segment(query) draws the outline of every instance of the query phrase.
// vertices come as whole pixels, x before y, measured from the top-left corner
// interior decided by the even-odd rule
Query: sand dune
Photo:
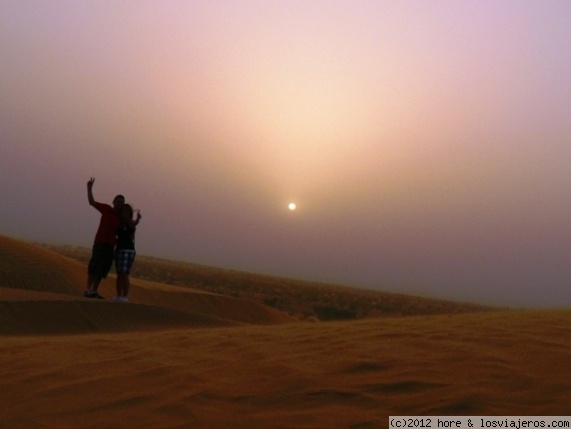
[[[30,293],[15,293],[3,291],[0,295],[0,321],[0,335],[47,335],[104,332],[114,332],[158,330],[168,328],[230,326],[240,324],[231,320],[225,320],[199,313],[143,304],[123,305],[119,303],[106,303],[99,301],[38,292]]]
[[[5,287],[55,293],[77,295],[85,283],[86,269],[79,264],[75,263],[52,252],[48,252],[38,247],[8,237],[0,236],[0,288]]]
[[[37,246],[0,236],[0,317],[6,318],[6,323],[0,324],[0,334],[43,334],[90,333],[144,329],[163,329],[167,327],[193,327],[230,326],[238,324],[271,324],[289,322],[293,319],[278,311],[256,303],[224,296],[142,280],[132,279],[131,304],[117,308],[118,303],[87,300],[82,297],[86,276],[86,266]],[[102,294],[112,298],[114,292],[114,279],[111,275],[100,288]],[[67,321],[59,315],[67,315]]]
[[[349,322],[299,323],[255,303],[142,281],[134,288],[132,305],[88,300],[79,296],[82,289],[84,266],[16,240],[0,238],[0,428],[352,428],[387,428],[387,415],[571,415],[571,310],[532,311],[508,310],[448,315],[374,318]],[[40,273],[44,268],[50,273],[51,281]]]
[[[190,289],[137,279],[132,280],[133,298],[137,302],[150,303],[164,307],[203,314],[216,318],[229,320],[234,322],[259,325],[291,322],[295,320],[283,313],[255,302]]]
[[[571,312],[505,312],[467,315],[419,317],[311,324],[305,323],[265,326],[68,336],[3,337],[0,358],[3,375],[0,381],[3,407],[0,413],[0,427],[15,428],[158,428],[385,428],[388,415],[569,415],[571,411],[571,343]]]

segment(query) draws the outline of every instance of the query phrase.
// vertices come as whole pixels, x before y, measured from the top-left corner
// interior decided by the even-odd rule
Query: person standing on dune
[[[117,195],[113,200],[113,207],[107,204],[96,202],[93,196],[93,187],[95,179],[92,177],[87,183],[88,200],[90,205],[101,213],[100,223],[95,237],[92,249],[92,255],[88,265],[88,270],[87,287],[84,293],[84,297],[104,299],[98,292],[98,288],[102,279],[106,278],[112,266],[114,255],[114,248],[117,241],[117,232],[121,224],[121,210],[125,202],[124,195]]]
[[[135,246],[135,235],[136,227],[142,217],[138,209],[136,219],[133,218],[134,212],[131,204],[123,204],[121,211],[121,225],[118,231],[117,238],[117,242],[115,254],[115,264],[117,276],[116,281],[116,287],[117,295],[112,299],[121,302],[128,302],[128,297],[130,286],[130,281],[129,277],[131,268],[133,264],[136,255]]]

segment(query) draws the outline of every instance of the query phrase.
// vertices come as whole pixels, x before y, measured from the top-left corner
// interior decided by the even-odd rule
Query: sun
[[[293,203],[289,203],[288,207],[290,211],[294,211],[296,208],[296,204],[292,202]]]

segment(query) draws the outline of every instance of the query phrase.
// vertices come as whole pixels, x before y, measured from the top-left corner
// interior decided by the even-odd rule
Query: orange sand
[[[277,311],[252,302],[134,279],[131,304],[82,299],[85,267],[46,250],[0,236],[0,428],[360,428],[387,428],[388,415],[571,415],[571,311],[501,311],[454,315],[370,319],[351,322],[310,323],[295,321]],[[107,279],[102,293],[112,296],[113,279]]]

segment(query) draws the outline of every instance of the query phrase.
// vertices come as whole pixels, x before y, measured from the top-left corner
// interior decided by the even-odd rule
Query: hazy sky
[[[86,181],[95,176],[95,200],[110,203],[115,194],[122,193],[144,214],[137,232],[137,250],[141,254],[289,277],[338,283],[412,294],[503,305],[571,306],[571,2],[554,0],[402,1],[237,0],[201,1],[57,1],[1,0],[0,5],[0,234],[36,241],[91,246],[100,216],[87,202]],[[297,211],[288,211],[289,202],[297,203]]]

